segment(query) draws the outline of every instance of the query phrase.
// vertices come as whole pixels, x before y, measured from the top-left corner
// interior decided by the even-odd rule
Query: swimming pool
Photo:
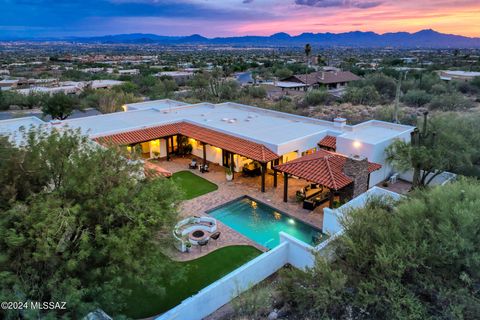
[[[321,230],[292,217],[268,205],[247,196],[241,198],[209,211],[207,213],[238,232],[261,245],[270,249],[276,246],[280,243],[279,232],[282,231],[308,244],[315,245],[326,239],[326,235],[322,234]]]

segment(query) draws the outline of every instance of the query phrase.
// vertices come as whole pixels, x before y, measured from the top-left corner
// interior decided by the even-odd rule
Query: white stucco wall
[[[371,162],[379,163],[383,167],[379,170],[371,173],[369,186],[371,187],[390,177],[394,170],[391,166],[387,164],[386,159],[385,149],[397,139],[402,139],[406,141],[410,141],[410,131],[399,134],[397,137],[383,140],[374,144],[357,141],[353,139],[342,137],[337,137],[337,147],[336,151],[347,156],[359,155],[367,158]]]
[[[396,193],[374,186],[366,192],[359,196],[353,199],[342,206],[336,209],[324,208],[323,211],[324,214],[323,219],[323,224],[322,231],[330,235],[334,235],[342,230],[342,227],[340,223],[341,218],[344,214],[350,210],[363,207],[368,200],[372,197],[378,196],[381,197],[387,197],[391,198],[395,200],[399,200],[402,196]]]

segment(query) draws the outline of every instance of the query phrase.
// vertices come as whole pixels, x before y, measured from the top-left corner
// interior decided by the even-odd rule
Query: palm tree
[[[304,50],[307,62],[307,64],[305,76],[305,81],[306,87],[305,87],[308,91],[308,77],[309,63],[309,59],[311,52],[311,46],[308,42],[305,46]]]

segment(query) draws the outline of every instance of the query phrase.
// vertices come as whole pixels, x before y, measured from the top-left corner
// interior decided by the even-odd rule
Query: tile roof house
[[[239,173],[256,161],[262,169],[261,172],[263,179],[265,171],[273,169],[276,164],[290,162],[297,167],[295,160],[306,154],[319,153],[315,157],[320,155],[319,146],[348,158],[358,156],[372,162],[380,164],[381,168],[372,172],[369,181],[371,186],[389,178],[393,170],[385,161],[385,148],[396,139],[408,140],[414,127],[374,120],[354,125],[347,125],[345,119],[337,119],[333,122],[306,117],[229,102],[217,104],[205,103],[189,104],[171,100],[158,100],[125,105],[122,112],[68,119],[61,121],[45,122],[37,118],[21,118],[0,121],[0,134],[10,135],[10,140],[18,144],[23,143],[19,131],[21,127],[40,126],[61,130],[69,128],[78,129],[93,140],[103,144],[111,143],[140,151],[143,158],[169,158],[178,148],[180,139],[186,138],[192,149],[192,155],[208,162],[232,168]],[[315,160],[322,163],[323,169],[312,169],[315,175],[343,159],[337,156],[327,160]],[[351,181],[340,174],[329,186],[340,187]]]
[[[354,81],[360,80],[361,78],[349,71],[317,71],[307,75],[303,74],[299,74],[283,79],[284,81],[301,83],[310,87],[320,87],[322,86],[328,89],[332,89],[339,88],[344,86],[348,83]]]

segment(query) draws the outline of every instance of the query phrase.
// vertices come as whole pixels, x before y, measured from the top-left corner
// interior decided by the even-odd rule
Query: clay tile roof
[[[261,144],[203,127],[186,122],[175,123],[124,132],[107,136],[95,138],[96,141],[102,143],[111,143],[119,145],[126,145],[138,143],[169,136],[179,134],[198,140],[202,142],[246,157],[261,162],[269,162],[280,157],[265,146]]]
[[[96,138],[94,140],[100,143],[104,143],[106,144],[111,143],[117,145],[128,145],[147,141],[157,139],[161,137],[169,136],[173,135],[178,134],[178,123],[173,123],[164,125],[146,128],[124,132],[119,133]]]
[[[318,142],[318,144],[319,146],[326,147],[334,149],[336,149],[336,137],[334,136],[330,136],[328,135]]]
[[[293,160],[275,167],[278,170],[325,186],[331,189],[338,190],[343,188],[353,182],[352,179],[344,174],[343,170],[347,157],[337,153],[324,150],[320,150],[316,152]],[[382,165],[369,162],[368,169],[370,173],[380,169]]]
[[[355,81],[361,78],[349,71],[340,71],[336,72],[332,71],[319,71],[308,74],[308,77],[304,74],[295,75],[295,77],[303,83],[307,83],[305,82],[308,81],[307,85],[312,85],[316,83],[328,84]]]

